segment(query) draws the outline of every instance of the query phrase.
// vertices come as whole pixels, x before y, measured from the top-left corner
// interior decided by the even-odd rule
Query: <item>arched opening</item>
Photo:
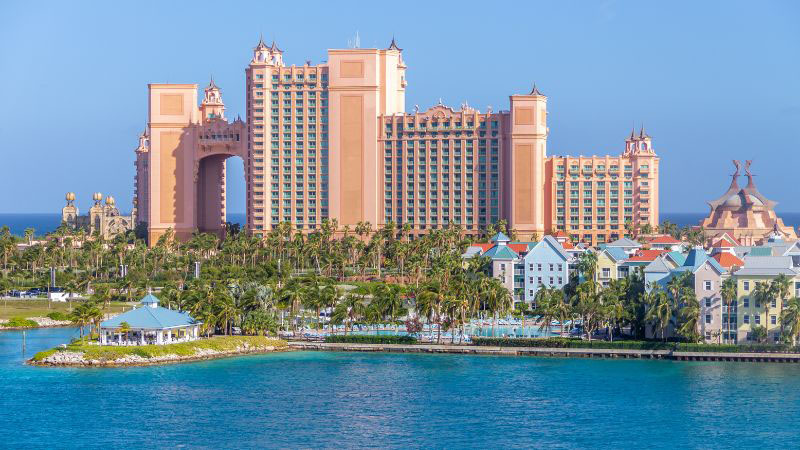
[[[241,158],[236,157],[226,160],[226,174],[225,178],[226,184],[225,192],[226,196],[226,216],[225,221],[235,224],[239,224],[240,229],[244,231],[246,224],[246,188],[244,162]]]
[[[231,155],[223,154],[218,154],[205,157],[199,161],[197,187],[196,223],[199,231],[213,233],[222,236],[226,220],[230,221],[226,214],[230,207],[242,210],[244,209],[244,178],[243,161],[238,157],[228,161]],[[227,193],[229,184],[234,188],[234,194]],[[226,172],[226,166],[232,166],[234,170]],[[232,203],[227,203],[230,197]]]

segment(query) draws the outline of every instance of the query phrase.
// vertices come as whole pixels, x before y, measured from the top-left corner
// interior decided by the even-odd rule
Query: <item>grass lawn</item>
[[[144,358],[150,358],[172,354],[183,356],[193,356],[198,349],[208,349],[222,352],[235,350],[245,342],[249,343],[253,347],[260,347],[273,346],[277,348],[283,348],[287,347],[287,342],[279,339],[262,336],[213,336],[213,337],[196,341],[163,345],[123,346],[106,346],[90,345],[86,343],[85,339],[67,345],[66,351],[79,352],[84,353],[84,359],[91,360],[112,361],[128,355],[137,355]],[[40,361],[60,349],[50,349],[36,354],[33,358],[34,361]]]
[[[69,313],[69,302],[51,302],[48,309],[48,299],[32,299],[4,298],[0,300],[0,319],[9,319],[12,317],[44,317],[49,313],[57,311]],[[109,313],[120,312],[130,310],[133,305],[122,302],[111,302],[109,308],[103,311]],[[81,301],[72,301],[73,308]]]

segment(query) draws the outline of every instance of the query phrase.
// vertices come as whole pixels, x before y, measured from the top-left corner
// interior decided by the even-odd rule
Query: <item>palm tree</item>
[[[304,299],[305,293],[303,285],[296,279],[292,279],[285,285],[281,291],[281,299],[289,305],[291,322],[293,331],[297,329],[297,324],[296,316]]]
[[[800,298],[796,297],[793,297],[786,302],[786,304],[781,313],[781,325],[787,330],[791,337],[793,346],[797,346],[797,338],[800,333]]]
[[[780,317],[782,310],[784,301],[790,297],[792,280],[786,274],[780,274],[769,284],[773,294],[773,299],[777,299],[780,304],[777,305],[779,309],[778,316]],[[783,332],[783,327],[781,324],[781,332]]]
[[[333,314],[333,319],[338,323],[344,323],[345,327],[345,336],[347,333],[348,327],[352,328],[352,326],[358,319],[363,318],[366,312],[366,308],[363,296],[359,294],[348,293],[336,307]]]
[[[660,286],[656,289],[652,290],[647,294],[648,298],[648,308],[647,319],[654,322],[654,329],[657,325],[661,331],[662,338],[666,343],[666,329],[672,322],[675,309],[672,300]]]
[[[758,306],[764,307],[765,315],[765,319],[763,324],[768,336],[770,315],[769,314],[771,302],[773,298],[774,290],[769,282],[765,281],[757,282],[753,291],[753,297],[756,301]]]
[[[83,302],[74,309],[70,315],[72,322],[79,326],[79,331],[81,339],[83,336],[84,327],[91,321],[91,314],[89,310],[91,307],[90,303],[86,302]]]
[[[302,301],[303,308],[311,309],[315,311],[315,323],[317,332],[320,332],[320,312],[322,308],[326,306],[326,299],[322,292],[323,287],[315,281],[307,287],[305,292],[305,296]]]
[[[579,259],[577,266],[578,271],[582,274],[587,281],[595,282],[596,280],[597,254],[592,251],[587,251],[582,253]]]
[[[552,323],[556,318],[557,309],[555,303],[558,301],[563,301],[563,293],[557,289],[546,287],[540,287],[537,291],[534,298],[535,305],[534,309],[534,313],[538,315],[539,319],[539,331],[544,331],[548,337],[550,334]]]
[[[591,342],[592,335],[599,325],[603,317],[604,308],[597,294],[594,293],[594,282],[588,281],[580,284],[576,290],[576,311],[581,318],[583,329],[587,336],[587,339]]]
[[[510,311],[513,304],[513,298],[510,292],[496,278],[490,278],[488,288],[485,294],[486,304],[488,309],[492,314],[493,318],[492,331],[492,336],[495,337],[495,329],[497,325],[498,316],[507,314]]]
[[[729,277],[722,282],[720,293],[724,303],[725,303],[727,311],[725,327],[726,329],[723,335],[726,343],[731,339],[731,321],[732,309],[731,307],[734,301],[737,301],[738,296],[737,291],[737,282],[733,277]]]
[[[380,283],[373,292],[377,305],[382,316],[389,319],[395,326],[396,335],[398,331],[398,326],[397,322],[398,318],[401,314],[404,304],[401,287],[397,285]]]
[[[126,343],[129,339],[128,338],[128,334],[131,330],[130,324],[128,322],[124,321],[122,322],[121,322],[119,326],[118,331],[120,335],[120,343],[122,340],[122,335],[125,334],[126,336]]]

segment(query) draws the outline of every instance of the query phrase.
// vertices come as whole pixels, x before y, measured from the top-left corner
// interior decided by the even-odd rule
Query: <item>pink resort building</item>
[[[198,107],[197,84],[150,84],[147,127],[136,150],[136,202],[139,221],[146,222],[151,244],[170,227],[182,239],[196,231],[221,232],[225,216],[225,160],[233,155],[242,158],[245,166],[247,229],[258,236],[287,221],[299,230],[314,232],[326,220],[335,221],[339,230],[368,222],[374,229],[388,223],[409,224],[414,235],[455,223],[469,233],[478,234],[489,224],[505,219],[523,241],[561,230],[590,245],[613,241],[627,234],[626,228],[658,223],[658,163],[650,137],[643,131],[629,135],[619,156],[547,156],[547,98],[535,86],[529,93],[509,95],[508,110],[482,112],[465,104],[455,108],[438,103],[424,111],[415,106],[409,113],[405,105],[406,71],[402,50],[393,39],[386,49],[329,49],[326,63],[287,66],[277,44],[267,45],[260,40],[246,71],[247,106],[246,120],[227,121],[220,90],[211,80]]]

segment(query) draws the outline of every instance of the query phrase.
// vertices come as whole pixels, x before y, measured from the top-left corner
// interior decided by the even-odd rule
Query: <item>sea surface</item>
[[[29,227],[34,228],[37,236],[45,234],[53,231],[60,225],[61,215],[48,213],[32,214],[0,213],[0,226],[7,225],[10,227],[12,234],[22,236],[25,229]],[[662,213],[660,219],[662,222],[667,220],[672,223],[676,224],[680,227],[698,225],[701,219],[706,217],[708,213]],[[787,225],[795,227],[800,226],[800,213],[789,213],[777,213]],[[229,213],[227,217],[227,221],[245,226],[246,221],[246,217],[245,213]]]
[[[108,369],[45,368],[22,365],[22,332],[0,332],[0,448],[152,448],[156,447],[267,448],[327,447],[454,448],[793,448],[800,438],[800,367],[788,364],[609,360],[421,354],[378,354],[311,352],[280,353],[165,366]],[[77,334],[75,329],[41,329],[26,332],[27,355],[56,345]]]

